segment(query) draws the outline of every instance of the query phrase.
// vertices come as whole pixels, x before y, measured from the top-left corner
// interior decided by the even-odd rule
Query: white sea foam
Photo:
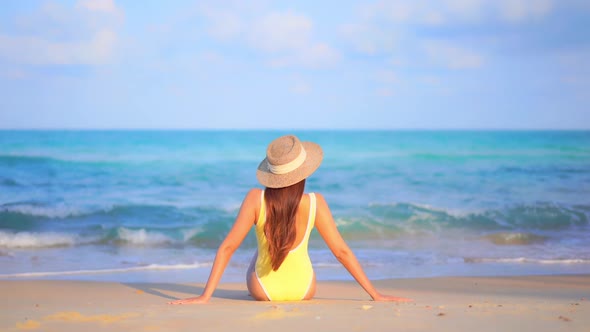
[[[407,206],[416,210],[415,213],[421,213],[421,216],[424,216],[429,213],[440,213],[448,215],[452,217],[463,218],[475,214],[482,213],[486,210],[482,209],[477,209],[473,208],[469,209],[463,209],[443,207],[439,207],[428,204],[412,202],[413,203],[405,202],[400,202],[384,203],[372,202],[367,205],[370,207],[388,207],[392,208],[403,207]]]
[[[172,265],[154,264],[124,268],[101,269],[91,270],[82,270],[60,271],[38,272],[19,273],[7,274],[0,274],[0,278],[20,278],[43,277],[63,276],[72,275],[100,274],[121,273],[141,271],[158,271],[181,270],[195,269],[205,267],[210,267],[213,263],[194,263],[192,264],[176,264]]]
[[[70,206],[66,205],[48,206],[40,206],[28,204],[16,204],[14,205],[8,205],[0,207],[0,211],[18,213],[25,215],[40,217],[57,218],[61,219],[83,215],[85,212],[77,208]]]
[[[51,232],[49,233],[43,233],[21,232],[16,233],[0,231],[0,247],[13,248],[39,248],[48,247],[71,246],[79,242],[76,236],[68,234]]]
[[[535,234],[518,232],[514,233],[506,232],[490,234],[483,237],[488,240],[497,245],[526,245],[538,243],[542,243],[546,241],[547,237]]]
[[[202,228],[191,228],[193,229],[184,230],[182,231],[183,241],[184,242],[186,242],[196,235],[202,231]]]
[[[137,230],[128,229],[121,226],[118,230],[118,235],[119,239],[127,243],[135,245],[157,245],[169,243],[173,242],[173,240],[165,235],[160,233],[149,232],[142,228]]]
[[[464,258],[464,262],[469,263],[520,263],[543,264],[590,264],[590,259],[540,259],[520,257],[514,258]]]

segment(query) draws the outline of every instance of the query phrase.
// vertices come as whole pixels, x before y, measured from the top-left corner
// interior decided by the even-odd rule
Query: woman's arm
[[[259,202],[260,193],[260,189],[252,189],[246,196],[242,204],[238,215],[232,228],[218,249],[208,280],[202,295],[195,297],[169,302],[169,304],[186,304],[207,303],[213,294],[232,255],[242,242],[255,222],[256,216],[256,208]]]
[[[318,231],[334,255],[338,260],[348,271],[365,291],[370,295],[373,300],[378,301],[393,301],[404,302],[411,301],[410,299],[385,295],[381,294],[375,289],[363,270],[360,264],[353,253],[340,234],[334,221],[330,210],[327,203],[321,194],[316,194],[317,200],[316,220],[315,224]]]

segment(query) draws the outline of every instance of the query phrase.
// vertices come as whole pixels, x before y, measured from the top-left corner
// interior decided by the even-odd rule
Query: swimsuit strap
[[[261,204],[259,212],[259,217],[257,221],[257,224],[260,224],[261,220],[263,223],[266,217],[265,204],[264,195],[265,191],[263,189],[261,192],[261,199],[260,197]],[[263,218],[264,216],[264,220],[262,220]]]
[[[316,197],[314,193],[310,193],[309,195],[310,201],[309,216],[307,228],[307,235],[308,237],[310,233],[314,226],[315,222],[317,206],[316,201]]]

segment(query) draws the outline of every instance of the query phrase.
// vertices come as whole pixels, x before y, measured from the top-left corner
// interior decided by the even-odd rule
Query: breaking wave
[[[0,231],[0,247],[9,248],[37,248],[58,247],[71,246],[79,243],[78,237],[74,235],[54,232],[41,233],[21,232],[15,233]]]

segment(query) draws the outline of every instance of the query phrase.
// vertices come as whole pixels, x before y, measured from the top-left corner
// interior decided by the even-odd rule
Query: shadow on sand
[[[203,292],[204,287],[197,287],[188,285],[167,283],[122,283],[123,285],[145,292],[145,293],[171,300],[176,300],[181,299],[167,294],[163,292],[183,293],[188,295],[185,297],[198,296]],[[241,300],[254,301],[246,290],[234,290],[217,288],[214,294],[214,297],[234,300]]]

